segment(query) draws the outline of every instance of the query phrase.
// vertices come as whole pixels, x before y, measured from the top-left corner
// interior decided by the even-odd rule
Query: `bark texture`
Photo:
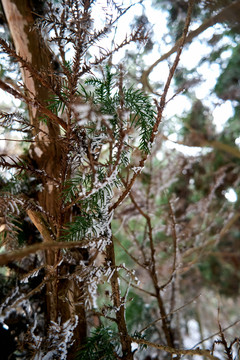
[[[36,169],[44,170],[47,175],[43,180],[43,191],[36,193],[36,199],[43,210],[43,214],[31,213],[31,220],[40,232],[45,242],[50,241],[51,237],[53,241],[58,239],[65,222],[69,220],[71,208],[68,213],[62,213],[63,205],[59,187],[55,185],[54,179],[61,180],[66,167],[66,159],[64,155],[64,150],[60,138],[60,126],[48,118],[43,119],[42,108],[32,104],[28,105],[29,111],[30,121],[34,128],[34,133],[36,142],[30,147],[29,158]],[[51,76],[51,72],[53,56],[52,52],[44,41],[40,33],[35,29],[34,24],[36,19],[36,15],[33,8],[38,2],[33,3],[29,0],[2,0],[3,7],[16,52],[20,56],[30,64],[36,73],[43,71]],[[57,278],[59,271],[64,272],[64,268],[60,270],[57,265],[60,259],[60,253],[58,249],[46,250],[45,258],[48,280],[46,287],[46,329],[48,328],[51,321],[57,322],[58,318],[62,318],[62,323],[77,314],[79,318],[78,326],[75,329],[75,348],[72,353],[76,350],[77,346],[86,335],[86,324],[84,307],[79,306],[75,307],[76,297],[78,299],[80,290],[76,289],[76,285],[70,280],[65,280],[63,285]],[[42,84],[37,77],[33,76],[26,67],[21,66],[22,79],[25,89],[26,96],[45,106],[51,94],[50,90]],[[66,301],[70,298],[73,301]],[[70,354],[69,359],[73,357]]]

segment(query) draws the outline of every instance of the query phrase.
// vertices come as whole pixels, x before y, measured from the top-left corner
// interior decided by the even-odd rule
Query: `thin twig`
[[[196,344],[194,346],[192,349],[193,349],[198,346],[202,344],[203,342],[207,341],[212,338],[220,334],[220,331],[216,332],[213,334],[207,337],[200,341]],[[230,328],[238,324],[239,322],[240,324],[240,319],[236,321],[230,325],[221,330],[223,332],[224,332]]]
[[[129,257],[137,264],[141,267],[145,269],[146,271],[146,267],[138,261],[139,260],[135,258],[137,257],[135,257],[125,248],[117,238],[117,237],[114,236],[113,238]]]
[[[174,249],[173,261],[172,270],[168,280],[162,285],[160,286],[160,290],[162,290],[169,284],[170,284],[173,279],[174,276],[176,271],[177,253],[177,241],[176,224],[175,217],[172,206],[171,202],[169,200],[168,205],[169,203],[170,214],[170,218],[172,222],[172,233]]]
[[[155,294],[144,289],[139,287],[139,286],[136,285],[132,283],[131,286],[140,291],[155,298],[156,298],[156,294]],[[127,283],[128,283],[128,282],[123,276],[119,275],[120,278]]]

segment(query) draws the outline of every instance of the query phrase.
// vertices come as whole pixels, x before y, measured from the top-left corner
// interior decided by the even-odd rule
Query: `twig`
[[[217,332],[216,332],[213,334],[205,338],[193,346],[195,347],[191,348],[193,349],[198,346],[202,344],[204,342],[220,334],[220,331],[219,331]],[[230,325],[221,330],[223,332],[224,332],[230,328],[238,324],[239,322],[240,324],[240,319],[236,321]]]
[[[176,224],[175,217],[172,206],[171,202],[169,200],[168,205],[169,203],[170,214],[170,218],[172,222],[172,233],[174,249],[173,261],[172,270],[169,278],[164,284],[160,286],[160,290],[163,290],[172,280],[174,276],[176,271],[177,253],[177,241]]]
[[[131,351],[131,342],[130,337],[128,333],[127,328],[125,317],[125,308],[121,297],[118,272],[116,270],[114,243],[112,237],[111,242],[108,246],[107,244],[106,253],[107,255],[106,260],[107,264],[109,261],[113,272],[113,274],[110,281],[111,283],[113,302],[114,306],[116,309],[116,317],[122,350],[125,360],[133,360],[133,355]]]
[[[131,259],[137,264],[141,267],[145,269],[146,271],[146,267],[137,260],[136,257],[133,256],[121,243],[117,238],[117,237],[114,236],[114,239],[118,244]]]
[[[49,225],[43,215],[39,212],[29,209],[28,211],[27,209],[27,214],[42,236],[44,241],[47,242],[51,242],[56,239],[55,238],[55,237],[51,230],[50,231]]]
[[[141,288],[138,286],[132,283],[131,286],[140,291],[155,298],[156,298],[156,294],[153,293]],[[123,277],[124,276],[119,275],[120,278],[127,283],[129,282]]]

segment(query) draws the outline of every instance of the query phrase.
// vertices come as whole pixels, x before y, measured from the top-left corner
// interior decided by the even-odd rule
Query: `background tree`
[[[230,204],[224,196],[230,188],[238,193],[239,174],[238,123],[238,1],[224,2],[160,1],[155,3],[169,13],[168,25],[172,48],[147,68],[144,64],[145,56],[154,50],[155,38],[144,9],[131,33],[120,43],[115,44],[111,31],[128,11],[112,0],[105,9],[95,2],[74,0],[43,2],[2,0],[3,13],[2,20],[8,40],[1,38],[0,43],[3,52],[0,88],[22,102],[18,109],[0,112],[2,127],[14,134],[18,131],[23,135],[24,153],[16,156],[1,154],[1,166],[9,171],[1,178],[1,223],[3,252],[0,256],[0,264],[4,265],[2,279],[1,331],[3,341],[7,338],[10,345],[5,351],[4,358],[49,359],[138,359],[162,358],[202,356],[212,359],[218,357],[232,359],[239,340],[237,336],[238,319],[230,314],[231,297],[237,302],[239,273],[237,248],[239,215],[237,202]],[[192,44],[197,37],[215,24],[221,24],[206,41],[213,49],[208,57],[203,57],[196,69],[189,69],[179,62],[184,44]],[[219,65],[222,70],[216,82],[212,102],[197,97],[197,87],[201,83],[197,70],[206,62]],[[216,131],[211,113],[220,100],[232,100],[235,115],[226,122],[222,131]],[[215,327],[205,321],[206,304],[219,291],[223,296],[224,311],[231,338],[226,335],[220,308],[217,320],[208,315]],[[162,122],[164,110],[183,90],[191,109]],[[152,84],[149,74],[172,54],[168,75]],[[174,133],[175,144],[203,148],[196,157],[166,148]],[[115,63],[114,53],[130,44],[137,46],[138,55],[128,51],[125,61],[129,77],[124,66]],[[187,345],[189,323],[195,318],[202,348]],[[95,9],[106,17],[101,29],[96,29],[96,20],[93,16]],[[101,41],[107,34],[112,40],[111,50],[104,49]],[[12,66],[12,61],[18,63],[21,73],[7,71],[7,62]],[[205,350],[204,336],[213,340]],[[197,29],[189,30],[190,16]],[[139,84],[151,97],[141,92]],[[133,349],[133,343],[138,344],[138,351]]]

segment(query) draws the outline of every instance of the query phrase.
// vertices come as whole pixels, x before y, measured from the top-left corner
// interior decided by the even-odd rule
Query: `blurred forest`
[[[222,0],[142,0],[138,1],[56,0],[1,0],[0,16],[1,48],[0,77],[0,152],[0,337],[1,359],[64,360],[99,360],[216,359],[238,360],[240,352],[240,244],[240,190],[240,104],[240,1]]]

